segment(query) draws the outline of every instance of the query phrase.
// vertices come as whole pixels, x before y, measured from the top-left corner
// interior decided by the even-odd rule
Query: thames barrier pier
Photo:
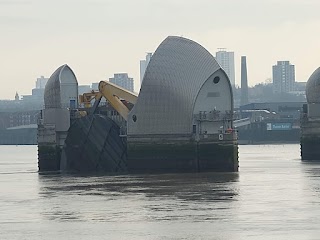
[[[128,147],[128,167],[133,171],[159,170],[170,171],[208,171],[212,170],[231,171],[237,171],[238,163],[236,137],[233,128],[233,98],[231,84],[226,74],[220,67],[214,58],[205,48],[190,40],[179,37],[168,37],[160,45],[152,57],[145,73],[137,102],[129,114],[127,139]]]
[[[87,109],[77,109],[74,115],[74,105],[78,106],[74,100],[76,92],[70,89],[77,84],[73,71],[65,65],[57,70],[50,79],[46,89],[44,113],[39,125],[39,170],[57,170],[83,172],[87,171],[96,172],[138,173],[169,172],[238,171],[238,152],[237,137],[233,125],[233,97],[232,88],[227,75],[208,51],[196,42],[180,37],[170,36],[161,43],[150,60],[144,76],[139,95],[136,95],[107,82],[101,81],[99,85],[99,92],[95,94],[96,102],[92,107]],[[99,104],[102,97],[106,99],[112,110],[118,113],[118,119],[108,113],[108,108],[103,111]],[[66,78],[60,73],[68,70],[73,78]],[[66,86],[70,87],[67,91],[63,90]]]
[[[320,161],[320,68],[316,69],[310,77],[307,83],[306,88],[307,105],[305,105],[303,111],[301,119],[301,156],[302,160],[309,160],[313,161],[315,160]]]
[[[68,65],[61,65],[51,76],[46,84],[44,96],[45,108],[41,112],[41,116],[38,123],[38,166],[40,171],[60,171],[60,166],[61,154],[69,129],[72,116],[72,113],[78,105],[78,83],[75,74]]]

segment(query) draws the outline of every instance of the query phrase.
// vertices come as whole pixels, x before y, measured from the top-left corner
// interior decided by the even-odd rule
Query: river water
[[[164,174],[160,175],[91,176],[51,175],[40,175],[37,171],[37,146],[0,146],[0,239],[20,240],[25,239],[164,239],[216,239],[220,240],[247,239],[320,239],[320,164],[300,162],[300,148],[298,144],[289,145],[271,145],[239,146],[239,154],[240,166],[239,173]]]

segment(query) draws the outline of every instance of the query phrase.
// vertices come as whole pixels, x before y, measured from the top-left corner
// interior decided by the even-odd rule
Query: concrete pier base
[[[38,168],[40,172],[45,171],[59,171],[60,169],[61,150],[60,147],[56,146],[44,146],[38,145]]]
[[[233,140],[217,141],[212,138],[203,139],[196,141],[191,138],[185,137],[162,137],[158,136],[149,137],[129,138],[127,151],[128,157],[128,171],[134,173],[175,172],[205,172],[209,171],[216,172],[233,172],[238,171],[238,145]]]
[[[302,160],[311,161],[320,161],[320,138],[318,137],[312,136],[314,137],[303,137],[302,136],[300,145],[301,147],[301,158]]]
[[[55,126],[50,124],[46,125],[38,124],[38,131],[37,135],[38,141],[38,169],[40,172],[47,171],[60,171],[60,165],[61,153],[64,140],[68,132],[57,132]]]
[[[199,171],[201,172],[210,171],[233,172],[238,172],[238,145],[231,143],[199,143],[198,147],[198,151]]]
[[[307,161],[320,161],[320,119],[318,120],[311,120],[306,117],[301,120],[301,138],[300,142],[301,150],[301,159]]]
[[[307,104],[304,103],[301,116],[301,159],[311,161],[320,161],[320,68],[317,68],[312,74],[308,80],[306,86],[306,92]]]

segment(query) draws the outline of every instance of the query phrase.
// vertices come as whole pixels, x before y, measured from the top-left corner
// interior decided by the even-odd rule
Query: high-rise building
[[[35,83],[35,88],[32,89],[32,94],[30,95],[22,95],[22,97],[21,101],[27,109],[42,109],[44,105],[44,97],[45,87],[48,80],[48,78],[46,78],[43,76],[42,76],[38,78],[37,79]]]
[[[116,73],[118,74],[114,74],[114,77],[109,79],[110,82],[115,84],[119,86],[132,92],[134,91],[134,82],[133,78],[128,77],[128,74],[126,73]]]
[[[273,65],[273,91],[276,93],[285,93],[289,92],[294,91],[295,77],[295,66],[289,63],[291,62],[288,61],[277,61],[277,65]]]
[[[145,72],[148,65],[151,59],[152,55],[152,53],[147,53],[145,60],[140,60],[140,86],[141,86]]]
[[[36,83],[36,89],[44,89],[46,84],[48,80],[48,78],[46,78],[43,76],[39,77],[41,78],[37,78]]]
[[[234,87],[235,85],[235,71],[234,56],[234,52],[227,52],[225,48],[220,48],[219,48],[217,53],[216,51],[216,59],[219,64],[226,73],[228,76],[232,86]]]
[[[247,71],[246,56],[241,56],[241,106],[244,105],[248,104],[248,88]]]
[[[99,82],[94,82],[96,83],[92,83],[91,88],[92,90],[97,91],[99,90]]]

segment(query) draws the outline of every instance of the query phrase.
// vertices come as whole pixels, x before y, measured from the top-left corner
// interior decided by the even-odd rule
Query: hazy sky
[[[146,52],[153,52],[167,35],[177,35],[195,40],[206,48],[214,55],[217,49],[223,47],[235,52],[236,76],[236,84],[240,83],[240,55],[247,55],[248,74],[249,86],[264,81],[272,76],[272,66],[279,60],[288,60],[296,66],[296,81],[306,81],[313,71],[320,66],[320,0],[154,0],[0,0],[0,67],[1,99],[13,99],[16,91],[21,95],[30,94],[35,85],[36,78],[42,75],[49,77],[58,66],[67,63],[74,71],[80,84],[88,84],[112,77],[115,72],[128,72],[135,80],[135,90],[139,89],[139,60],[144,58]]]

